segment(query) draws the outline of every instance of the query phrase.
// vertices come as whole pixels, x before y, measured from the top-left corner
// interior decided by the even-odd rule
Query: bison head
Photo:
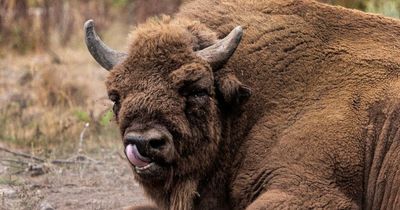
[[[113,109],[122,135],[126,155],[132,165],[136,178],[143,183],[161,183],[181,177],[200,177],[212,169],[213,164],[216,159],[221,142],[225,113],[227,108],[240,105],[250,94],[250,90],[238,81],[233,74],[216,74],[229,59],[239,44],[242,36],[242,27],[236,27],[224,39],[217,39],[215,33],[198,23],[173,22],[169,20],[159,21],[150,21],[140,26],[134,31],[128,53],[116,52],[105,45],[95,33],[93,21],[89,20],[85,23],[86,41],[89,51],[101,66],[110,71],[106,84],[109,97],[114,103]]]

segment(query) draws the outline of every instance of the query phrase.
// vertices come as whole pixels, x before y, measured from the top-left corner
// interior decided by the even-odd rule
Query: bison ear
[[[217,81],[217,91],[222,99],[224,103],[231,107],[238,106],[244,104],[248,100],[251,95],[251,89],[247,86],[241,83],[234,75],[230,74],[224,76]]]

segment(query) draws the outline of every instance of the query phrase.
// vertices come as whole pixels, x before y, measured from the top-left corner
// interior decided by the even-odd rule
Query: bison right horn
[[[110,48],[100,39],[95,31],[94,27],[94,23],[93,20],[89,20],[84,23],[85,36],[85,41],[88,49],[91,54],[98,63],[104,68],[108,70],[110,70],[128,56],[127,55],[126,53],[118,52]]]
[[[243,34],[243,30],[241,26],[238,26],[232,30],[226,37],[220,40],[219,40],[214,44],[202,50],[197,51],[196,54],[208,62],[214,70],[219,68],[226,63],[233,54],[238,46],[241,40]]]

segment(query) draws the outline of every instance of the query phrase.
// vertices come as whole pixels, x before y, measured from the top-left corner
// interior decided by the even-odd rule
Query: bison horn
[[[208,62],[214,70],[219,68],[227,62],[234,52],[238,46],[241,40],[243,34],[243,30],[241,26],[238,26],[232,30],[226,37],[220,40],[219,40],[214,44],[202,50],[196,52],[198,56],[202,58]]]
[[[108,70],[110,70],[116,65],[122,61],[123,59],[127,57],[127,53],[118,52],[110,48],[100,39],[95,31],[94,27],[94,23],[93,20],[89,20],[84,23],[85,36],[85,41],[89,51],[96,61],[104,68]]]

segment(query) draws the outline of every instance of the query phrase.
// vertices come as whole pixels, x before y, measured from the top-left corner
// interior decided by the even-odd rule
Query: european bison
[[[128,53],[117,52],[107,47],[96,35],[92,20],[85,24],[86,40],[89,50],[99,64],[110,71],[107,81],[108,94],[114,105],[114,110],[121,132],[126,154],[132,166],[135,176],[151,199],[162,209],[400,209],[400,77],[400,21],[389,18],[331,6],[308,0],[201,0],[188,2],[176,16],[149,20],[133,30]]]

